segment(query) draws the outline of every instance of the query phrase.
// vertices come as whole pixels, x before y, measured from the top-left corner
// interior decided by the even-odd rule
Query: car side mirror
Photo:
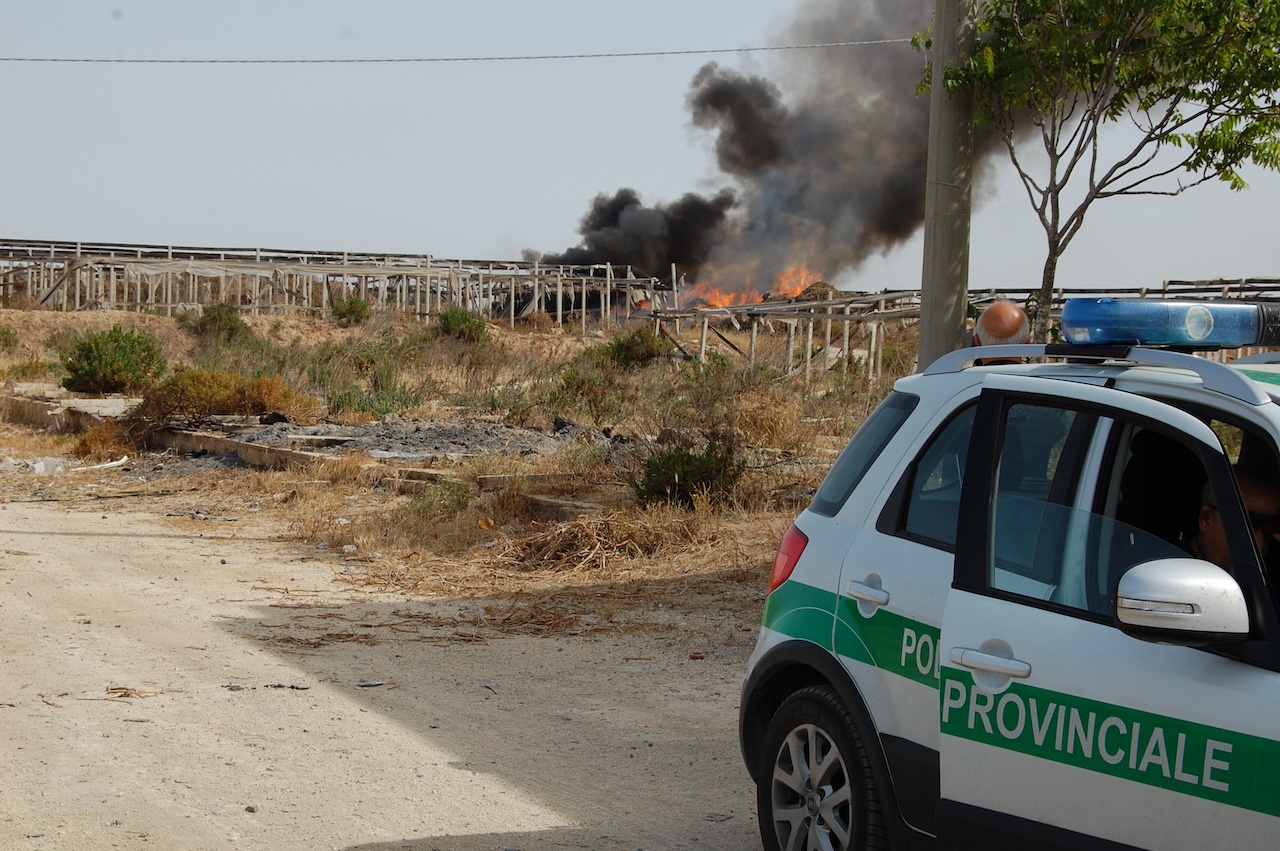
[[[1248,608],[1241,587],[1226,571],[1207,561],[1180,557],[1153,560],[1135,565],[1122,575],[1117,589],[1115,617],[1120,629],[1131,636],[1147,641],[1188,646],[1200,646],[1245,640],[1251,630]]]

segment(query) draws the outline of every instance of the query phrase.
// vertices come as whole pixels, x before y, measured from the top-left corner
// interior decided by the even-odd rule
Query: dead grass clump
[[[805,418],[803,407],[793,393],[780,383],[761,384],[744,390],[738,398],[737,429],[744,446],[772,448],[798,454],[811,450],[817,435],[816,424]]]
[[[0,441],[3,445],[3,455],[20,458],[32,458],[62,456],[68,452],[69,447],[67,437],[52,431],[34,430],[27,426],[9,422],[7,400],[0,400],[0,427]]]
[[[246,380],[237,390],[235,404],[238,409],[235,413],[254,414],[281,413],[294,422],[312,423],[320,416],[322,406],[321,400],[314,396],[299,392],[277,375]]]
[[[559,573],[606,569],[611,561],[617,559],[659,558],[668,551],[691,546],[713,546],[719,543],[718,536],[703,522],[705,515],[700,512],[688,513],[666,506],[637,513],[616,511],[597,516],[583,516],[572,522],[553,524],[507,543],[496,557],[498,563],[511,569],[524,572],[545,571]]]
[[[127,431],[117,420],[107,420],[80,434],[75,440],[72,451],[75,456],[88,463],[98,463],[118,459],[131,452],[132,441]]]
[[[278,377],[261,378],[248,380],[228,372],[206,369],[180,369],[148,390],[139,405],[128,415],[128,426],[132,434],[143,435],[164,427],[198,428],[216,415],[259,415],[280,412],[303,421],[314,420],[321,407],[318,399],[297,392]]]
[[[526,318],[522,322],[523,327],[527,330],[539,333],[549,333],[555,330],[556,326],[554,318],[545,311],[539,310],[533,312]]]
[[[309,471],[311,475],[327,484],[369,489],[377,486],[385,474],[385,469],[371,461],[366,455],[340,455],[317,462]]]

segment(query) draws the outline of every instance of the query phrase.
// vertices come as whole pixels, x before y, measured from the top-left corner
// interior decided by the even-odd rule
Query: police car
[[[1067,345],[969,348],[948,354],[919,375],[904,378],[859,430],[781,543],[741,700],[740,735],[745,762],[757,785],[761,836],[768,849],[944,848],[1139,849],[1272,848],[1280,841],[1280,391],[1280,365],[1238,361],[1230,366],[1190,353],[1188,349],[1280,344],[1280,306],[1091,299],[1069,301],[1062,316]]]

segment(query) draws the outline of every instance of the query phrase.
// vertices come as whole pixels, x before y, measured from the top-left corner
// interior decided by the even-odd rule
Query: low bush
[[[153,336],[133,330],[125,331],[117,323],[107,332],[90,332],[75,341],[62,363],[68,375],[63,381],[63,386],[72,391],[94,393],[138,392],[147,388],[163,375],[168,367],[159,344]]]
[[[677,446],[657,451],[646,460],[642,475],[633,485],[637,500],[643,506],[661,503],[669,503],[693,509],[698,500],[705,499],[709,505],[725,504],[732,496],[734,487],[745,467],[731,443],[711,439],[700,452],[685,446]]]
[[[243,319],[237,306],[229,303],[216,303],[204,307],[199,317],[193,320],[188,318],[195,314],[184,314],[178,318],[181,324],[189,324],[196,335],[203,339],[227,345],[233,344],[253,336],[252,330]]]
[[[183,428],[196,428],[213,416],[235,413],[237,394],[244,380],[226,372],[202,369],[182,369],[152,387],[144,396],[142,402],[131,411],[130,420],[147,431],[172,425]]]
[[[447,336],[472,342],[479,342],[488,338],[488,326],[485,318],[481,315],[462,308],[449,308],[440,312],[437,317],[441,333]]]
[[[247,379],[223,371],[203,369],[182,369],[152,387],[128,416],[131,433],[142,435],[163,427],[197,428],[214,416],[239,415],[243,416],[281,413],[294,420],[306,420],[317,416],[321,407],[318,399],[299,393],[278,377]]]
[[[656,335],[647,327],[638,327],[616,337],[603,347],[603,354],[612,362],[625,368],[631,368],[643,365],[658,358],[666,356],[671,350],[671,345]]]
[[[350,327],[364,323],[370,315],[370,307],[367,301],[357,296],[353,296],[333,304],[332,313],[335,320],[343,327]]]
[[[73,453],[82,460],[88,463],[99,463],[118,459],[129,454],[130,438],[125,428],[117,420],[107,420],[89,429],[78,436],[72,448]]]
[[[334,415],[347,414],[361,414],[380,419],[391,414],[400,414],[420,406],[423,400],[421,394],[407,387],[399,386],[367,391],[353,384],[329,393],[327,398],[329,411]]]
[[[19,344],[19,338],[17,333],[13,328],[4,327],[0,329],[0,353],[9,354],[13,354],[17,352]]]

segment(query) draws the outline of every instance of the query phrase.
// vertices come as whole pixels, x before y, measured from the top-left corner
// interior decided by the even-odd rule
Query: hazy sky
[[[387,64],[255,65],[75,64],[0,62],[0,237],[25,239],[420,253],[446,258],[519,259],[522,250],[561,251],[578,243],[578,223],[594,196],[630,186],[649,204],[674,201],[689,190],[710,194],[723,185],[710,133],[693,127],[686,101],[692,78],[708,60],[747,75],[778,77],[785,98],[787,54],[734,52],[729,54],[536,61]],[[787,29],[805,3],[758,0],[288,0],[43,0],[0,4],[0,57],[143,59],[385,59],[695,50],[792,43]],[[1276,231],[1280,178],[1252,172],[1246,194],[1205,186],[1176,199],[1116,199],[1098,203],[1060,266],[1059,282],[1079,286],[1157,286],[1165,278],[1280,277]],[[1039,282],[1043,236],[1005,158],[999,158],[978,187],[971,268],[973,287],[1024,288]],[[918,235],[839,279],[840,285],[865,290],[919,287],[922,248]],[[927,25],[934,0],[920,0],[922,26]],[[899,44],[845,50],[910,51]]]

